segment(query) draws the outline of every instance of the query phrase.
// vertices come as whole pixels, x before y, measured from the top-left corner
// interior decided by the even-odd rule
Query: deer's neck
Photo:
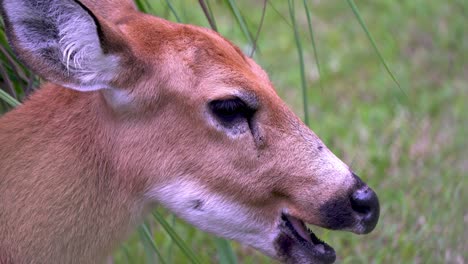
[[[0,241],[0,249],[9,252],[18,252],[13,255],[23,257],[16,262],[28,262],[33,259],[39,263],[41,259],[54,259],[54,256],[70,256],[70,260],[59,260],[64,263],[86,263],[90,260],[105,256],[115,243],[121,240],[133,223],[132,215],[138,215],[140,209],[136,204],[137,197],[129,192],[129,187],[117,170],[112,158],[114,145],[112,135],[103,124],[102,113],[96,100],[101,100],[99,93],[80,93],[67,90],[54,85],[46,85],[33,95],[29,102],[0,118],[0,213]],[[10,237],[8,230],[15,230],[15,237]]]

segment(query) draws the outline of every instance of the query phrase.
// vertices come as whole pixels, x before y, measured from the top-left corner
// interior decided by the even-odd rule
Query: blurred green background
[[[142,0],[137,3],[141,9],[170,20],[210,27],[206,15],[211,12],[219,32],[236,44],[248,55],[256,45],[255,59],[268,72],[280,95],[298,115],[303,116],[306,109],[310,126],[336,154],[348,164],[378,193],[381,204],[381,219],[376,229],[370,235],[358,236],[351,233],[311,229],[336,249],[339,263],[465,263],[468,259],[468,199],[467,190],[468,154],[467,147],[468,105],[468,1],[410,0],[403,1],[385,0],[361,0],[355,2],[380,52],[399,83],[400,88],[386,70],[351,7],[352,1],[322,0],[299,1],[273,0],[207,0],[203,1],[171,0]],[[202,263],[268,263],[272,261],[253,250],[236,243],[216,238],[187,225],[162,209],[157,211],[197,257],[187,258],[187,249],[180,248],[163,229],[159,221],[152,217],[109,259],[109,263],[187,263],[196,258]],[[0,36],[0,88],[20,101],[39,84],[39,80],[15,60],[2,32]],[[11,109],[6,100],[0,101],[0,113]],[[206,3],[207,13],[203,12],[200,2]],[[301,65],[305,74],[301,78]],[[303,64],[298,57],[303,54]]]

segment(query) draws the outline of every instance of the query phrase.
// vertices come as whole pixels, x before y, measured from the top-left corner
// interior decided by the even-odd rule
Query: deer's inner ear
[[[73,0],[61,0],[41,1],[41,5],[29,0],[3,0],[1,6],[3,15],[9,38],[13,47],[20,59],[37,73],[47,80],[61,84],[65,87],[81,91],[88,91],[106,88],[111,88],[111,84],[123,68],[121,56],[126,50],[121,48],[125,46],[124,41],[115,37],[115,28],[106,23],[93,14],[90,10],[80,3]],[[109,39],[120,43],[116,44],[110,43]]]

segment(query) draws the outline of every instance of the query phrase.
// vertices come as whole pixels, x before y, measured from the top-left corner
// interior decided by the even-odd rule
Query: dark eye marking
[[[218,100],[214,100],[209,103],[209,106],[212,112],[217,118],[221,122],[225,125],[227,125],[241,121],[245,119],[250,119],[254,113],[255,110],[248,106],[245,102],[238,98],[229,98],[231,99]]]

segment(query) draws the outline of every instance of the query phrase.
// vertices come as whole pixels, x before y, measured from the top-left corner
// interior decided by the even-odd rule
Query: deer
[[[265,71],[231,42],[212,30],[196,26],[172,22],[138,11],[132,0],[0,0],[0,9],[10,45],[20,60],[45,81],[23,104],[0,117],[0,263],[103,263],[156,206],[163,206],[185,221],[202,230],[250,246],[283,263],[333,263],[336,259],[335,250],[316,236],[305,224],[366,235],[375,228],[380,214],[378,196],[303,123],[277,94]]]

